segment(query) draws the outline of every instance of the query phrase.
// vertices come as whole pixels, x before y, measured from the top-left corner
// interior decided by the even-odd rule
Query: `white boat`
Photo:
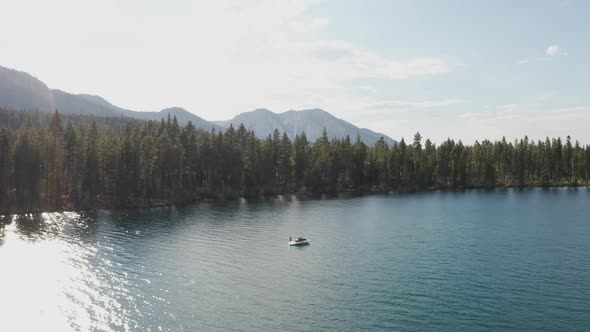
[[[307,245],[310,243],[309,240],[302,237],[297,237],[294,239],[290,238],[290,241],[288,242],[289,246],[296,246],[303,245]]]

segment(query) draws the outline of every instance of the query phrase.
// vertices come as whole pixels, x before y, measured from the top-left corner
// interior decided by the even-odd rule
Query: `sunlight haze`
[[[568,135],[584,143],[590,143],[586,124],[590,119],[590,98],[586,92],[590,73],[587,19],[590,7],[585,1],[470,1],[438,2],[406,1],[229,1],[49,1],[0,1],[0,65],[31,73],[52,87],[74,93],[87,93],[102,96],[115,105],[139,111],[155,111],[174,106],[182,107],[208,120],[229,120],[237,114],[259,108],[282,112],[293,109],[321,108],[358,126],[384,133],[395,139],[410,139],[416,131],[438,142],[450,137],[468,142],[506,137],[510,140],[527,135],[534,139]]]

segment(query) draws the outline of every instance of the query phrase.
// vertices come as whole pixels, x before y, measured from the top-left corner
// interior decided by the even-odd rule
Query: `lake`
[[[75,213],[54,213],[5,220],[0,229],[0,330],[11,331],[385,331],[397,330],[408,331],[588,331],[590,327],[590,192],[585,188],[501,189],[357,196],[345,195],[303,199],[287,196],[266,199],[197,204],[191,207]],[[312,242],[308,247],[288,247],[290,236],[303,235]]]

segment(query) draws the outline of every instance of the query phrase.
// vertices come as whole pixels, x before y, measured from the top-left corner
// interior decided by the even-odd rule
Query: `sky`
[[[245,0],[191,1],[88,0],[16,1],[0,0],[0,65],[28,72],[52,87],[74,93],[88,93],[102,96],[117,106],[140,111],[155,111],[174,106],[182,107],[208,120],[223,120],[257,108],[267,108],[275,112],[312,108],[321,108],[356,125],[384,133],[395,139],[411,139],[417,131],[436,142],[451,138],[469,143],[475,140],[528,137],[533,139],[571,135],[573,139],[590,145],[590,92],[590,2],[561,0],[509,1],[449,1]]]

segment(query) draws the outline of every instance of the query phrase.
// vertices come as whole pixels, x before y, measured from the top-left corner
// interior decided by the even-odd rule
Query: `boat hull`
[[[310,242],[306,240],[306,241],[297,242],[293,241],[288,242],[288,245],[291,246],[297,246],[308,245],[309,243]]]

